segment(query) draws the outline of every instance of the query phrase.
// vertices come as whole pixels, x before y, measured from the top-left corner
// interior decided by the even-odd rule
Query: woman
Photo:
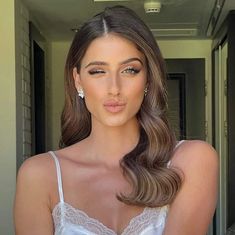
[[[106,234],[177,235],[201,235],[205,234],[214,212],[216,203],[216,191],[218,162],[216,154],[212,147],[201,141],[185,141],[177,144],[173,133],[169,126],[166,116],[165,66],[156,42],[149,29],[133,11],[124,7],[118,6],[106,9],[84,24],[75,37],[68,54],[65,71],[65,83],[66,99],[62,117],[62,133],[60,150],[35,156],[25,161],[19,170],[15,203],[15,226],[17,235],[37,234],[78,235]]]

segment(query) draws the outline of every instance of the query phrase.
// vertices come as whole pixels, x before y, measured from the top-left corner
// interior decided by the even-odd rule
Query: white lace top
[[[116,232],[106,226],[96,219],[90,217],[83,211],[73,207],[69,204],[64,201],[62,185],[61,171],[60,167],[59,162],[54,152],[50,151],[51,156],[55,159],[58,183],[58,188],[60,201],[54,208],[52,213],[54,224],[55,231],[54,235],[117,235]],[[128,225],[120,235],[162,235],[165,225],[165,223],[169,207],[167,205],[159,208],[152,208],[146,207],[142,213],[131,219],[130,223]]]

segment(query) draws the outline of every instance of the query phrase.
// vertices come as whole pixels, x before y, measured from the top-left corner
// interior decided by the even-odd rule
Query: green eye
[[[130,67],[126,68],[123,72],[123,73],[136,74],[140,72],[140,70],[138,69],[136,69],[132,67]]]

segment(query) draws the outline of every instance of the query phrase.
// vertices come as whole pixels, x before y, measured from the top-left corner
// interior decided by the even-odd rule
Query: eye
[[[106,73],[105,72],[105,71],[100,69],[93,69],[87,72],[91,75],[100,74]]]
[[[135,74],[139,73],[140,71],[140,70],[130,66],[131,67],[127,67],[124,71],[123,69],[122,73]]]

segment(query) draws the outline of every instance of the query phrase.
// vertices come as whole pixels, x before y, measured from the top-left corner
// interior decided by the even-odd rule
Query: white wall
[[[17,167],[19,167],[25,159],[31,155],[32,136],[31,133],[31,104],[30,69],[30,57],[29,32],[29,14],[28,9],[24,6],[20,0],[16,0],[15,12],[16,16],[16,62],[17,60],[16,67],[16,94],[17,122]]]
[[[13,215],[12,213],[16,182],[17,163],[21,163],[25,157],[30,155],[31,144],[30,121],[26,123],[25,121],[30,115],[30,79],[29,50],[28,11],[22,4],[20,0],[11,0],[7,1],[0,1],[0,14],[4,21],[0,21],[0,34],[5,36],[0,38],[0,67],[0,77],[1,81],[0,92],[0,105],[1,109],[0,116],[0,199],[0,234],[5,234],[9,235],[14,234],[13,221]]]
[[[1,109],[0,114],[0,234],[13,235],[12,216],[12,204],[15,190],[16,174],[16,96],[16,76],[15,65],[16,67],[15,58],[15,23],[14,6],[15,8],[14,0],[10,0],[8,1],[0,1],[0,13],[1,17],[0,24],[0,65],[0,79],[1,83],[0,90],[0,105]]]

